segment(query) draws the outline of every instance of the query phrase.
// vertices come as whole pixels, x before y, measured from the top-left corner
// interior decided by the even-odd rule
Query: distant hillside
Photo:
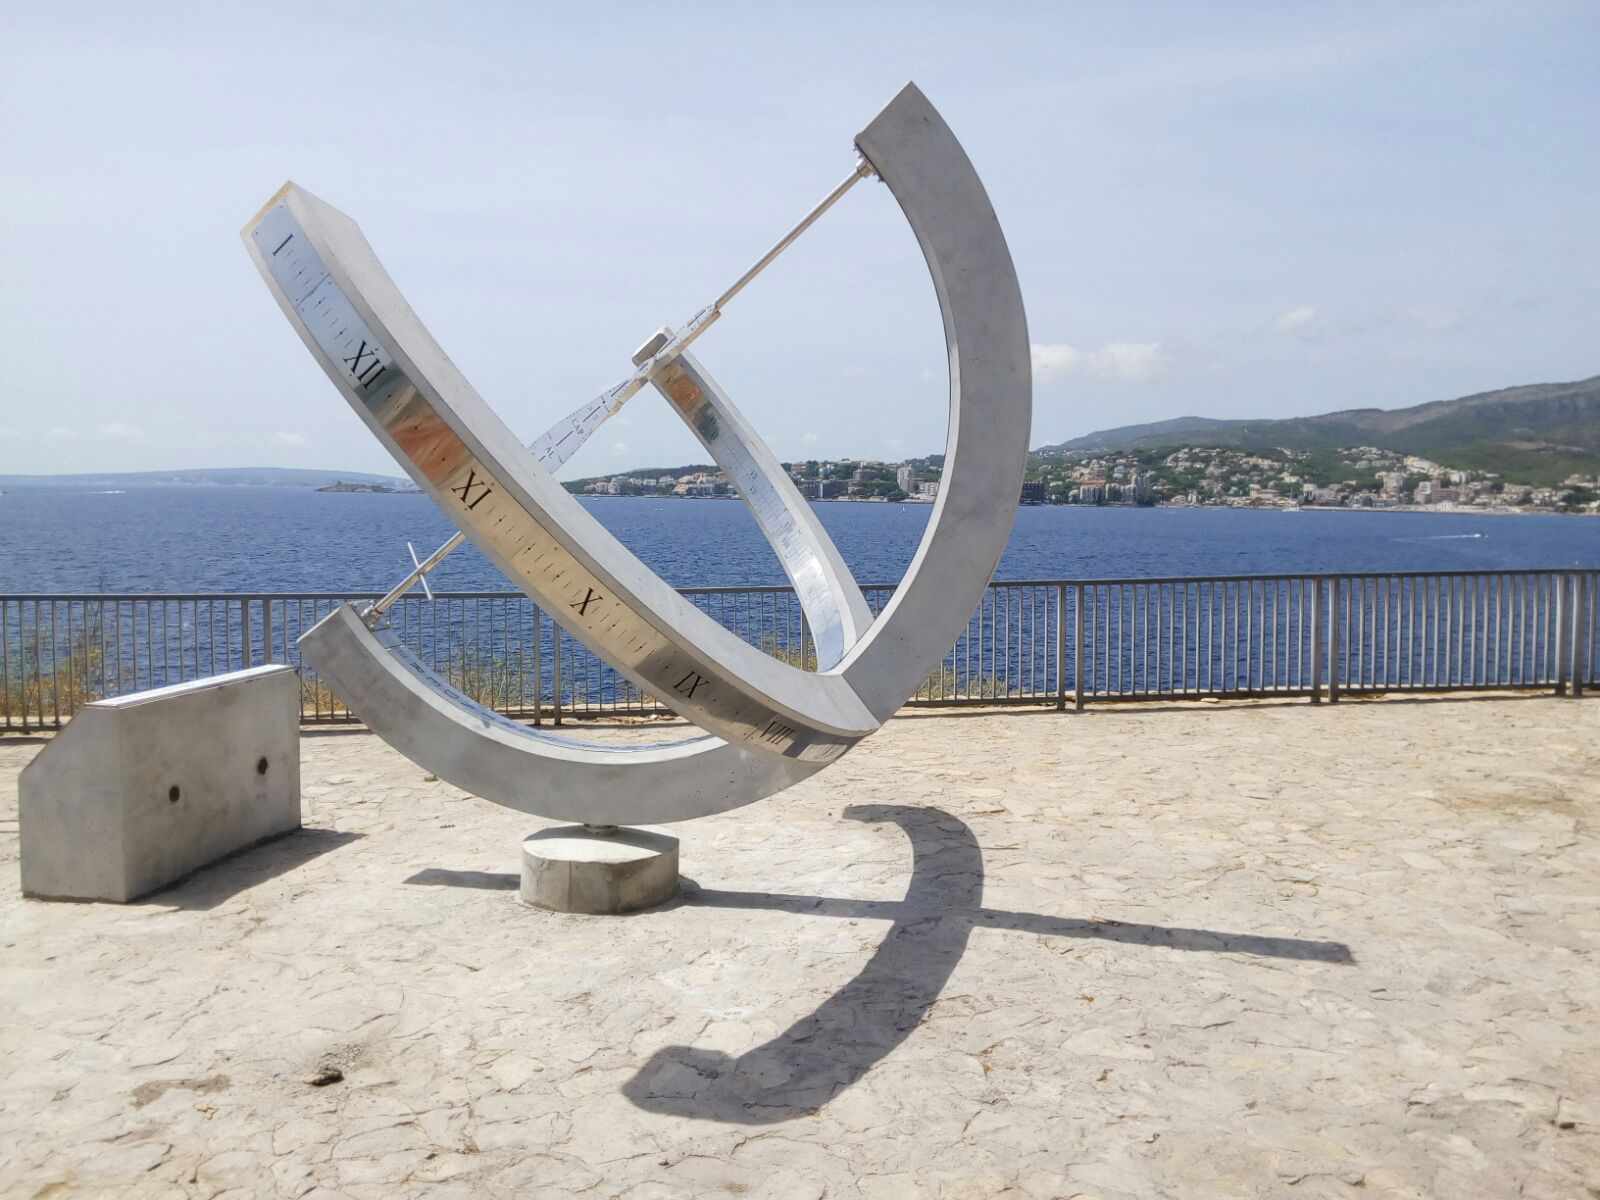
[[[273,468],[214,468],[172,471],[44,475],[0,475],[0,491],[47,490],[123,490],[135,488],[183,485],[263,486],[318,488],[338,482],[389,485],[411,490],[411,480],[402,477],[340,471]]]
[[[1100,431],[1056,445],[1038,448],[1034,453],[1047,455],[1081,451],[1117,450],[1167,444],[1177,441],[1224,444],[1225,432],[1249,424],[1243,420],[1228,420],[1190,416],[1184,416],[1163,421],[1117,427]]]
[[[1183,445],[1286,448],[1308,450],[1365,445],[1421,456],[1451,467],[1495,472],[1524,483],[1555,483],[1574,473],[1600,473],[1600,380],[1599,376],[1578,382],[1522,386],[1394,410],[1352,409],[1311,417],[1276,420],[1219,420],[1191,417],[1106,430],[1034,451],[1043,457]]]

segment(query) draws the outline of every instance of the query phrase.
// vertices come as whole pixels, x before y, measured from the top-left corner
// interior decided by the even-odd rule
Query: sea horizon
[[[424,556],[456,531],[423,494],[335,493],[287,486],[171,486],[102,491],[29,489],[0,498],[0,593],[364,592],[388,589],[411,569],[407,541]],[[1600,567],[1600,522],[1554,514],[1319,508],[1292,510],[1200,506],[1022,505],[994,578],[1006,580]],[[743,503],[684,506],[667,497],[589,497],[579,500],[596,520],[675,587],[783,584],[786,578]],[[860,583],[893,583],[906,572],[933,506],[929,503],[814,501],[819,517]],[[506,590],[512,586],[469,545],[446,560],[431,579],[437,590]]]

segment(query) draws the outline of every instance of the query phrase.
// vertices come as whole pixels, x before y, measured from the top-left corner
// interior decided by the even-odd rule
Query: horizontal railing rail
[[[1546,690],[1576,696],[1600,685],[1600,569],[1286,574],[991,582],[963,633],[908,701],[920,705],[1052,704],[1061,708],[1101,701],[1273,696],[1336,701],[1342,696],[1475,690]],[[377,600],[378,589],[354,592],[83,594],[0,594],[0,732],[56,729],[86,702],[254,665],[285,662],[300,669],[304,721],[353,721],[343,702],[298,659],[296,639],[341,603]],[[542,723],[597,716],[649,716],[670,710],[609,667],[518,591],[409,593],[389,611],[389,622],[418,657],[467,695],[510,716]],[[753,645],[800,667],[815,668],[815,647],[794,591],[785,585],[683,588],[683,596]],[[875,615],[888,603],[895,584],[862,587]]]

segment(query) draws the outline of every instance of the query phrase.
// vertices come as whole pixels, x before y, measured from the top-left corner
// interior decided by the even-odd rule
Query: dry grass
[[[66,638],[38,644],[22,639],[8,648],[8,665],[0,700],[6,722],[27,728],[55,725],[105,693],[96,683],[103,680],[105,662],[99,605],[91,605],[84,610],[82,627],[69,628]]]

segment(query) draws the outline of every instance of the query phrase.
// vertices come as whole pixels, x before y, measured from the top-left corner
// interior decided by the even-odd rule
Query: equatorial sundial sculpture
[[[793,785],[836,760],[895,712],[948,651],[976,608],[1008,538],[1025,466],[1031,409],[1031,366],[1024,310],[1013,263],[987,194],[959,142],[921,92],[909,83],[854,140],[861,159],[852,174],[724,294],[678,330],[662,329],[637,351],[628,377],[526,447],[474,390],[419,321],[352,220],[290,183],[244,229],[244,241],[286,315],[355,411],[460,531],[380,602],[338,609],[299,639],[302,657],[376,733],[417,764],[469,793],[537,816],[601,826],[680,821],[744,805]],[[898,590],[875,620],[847,567],[809,506],[748,422],[689,350],[730,299],[854,184],[873,175],[893,192],[924,252],[944,321],[949,363],[949,427],[941,486],[925,534]],[[774,659],[694,607],[634,556],[556,481],[553,473],[602,422],[648,383],[663,395],[734,483],[791,580],[816,642],[817,671]],[[464,537],[577,640],[705,733],[649,746],[603,745],[515,723],[466,698],[420,662],[386,623],[384,612]]]

